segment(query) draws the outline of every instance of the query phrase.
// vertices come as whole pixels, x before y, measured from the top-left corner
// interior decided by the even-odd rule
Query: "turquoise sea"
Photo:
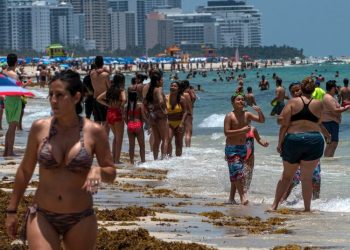
[[[195,87],[200,84],[204,91],[198,92],[198,99],[195,104],[194,113],[194,130],[191,148],[185,148],[182,157],[175,157],[161,161],[154,161],[148,147],[146,156],[147,162],[142,166],[148,168],[157,168],[169,170],[168,177],[163,184],[165,188],[175,189],[179,192],[190,194],[194,196],[203,196],[214,197],[220,201],[227,200],[230,186],[227,165],[224,159],[225,138],[223,132],[223,122],[225,114],[232,110],[230,97],[237,86],[237,81],[226,82],[225,77],[230,74],[221,72],[224,81],[212,82],[214,78],[219,78],[216,71],[209,72],[205,78],[198,74],[195,78],[190,79],[191,84]],[[342,85],[343,78],[350,77],[350,65],[305,65],[303,66],[296,66],[250,70],[235,73],[236,79],[239,74],[246,73],[244,87],[252,86],[258,104],[262,109],[267,119],[264,124],[252,124],[258,128],[262,137],[267,139],[270,143],[269,148],[263,148],[256,143],[255,152],[255,166],[251,189],[249,193],[250,206],[262,204],[266,206],[272,203],[277,182],[282,172],[282,161],[276,150],[278,129],[276,118],[268,116],[272,108],[270,102],[274,96],[275,85],[271,75],[275,73],[283,79],[283,86],[287,88],[291,82],[301,80],[312,73],[316,75],[322,74],[326,80],[337,79],[338,85]],[[330,228],[342,222],[342,217],[350,215],[350,159],[349,149],[350,141],[350,112],[345,112],[343,116],[340,132],[340,142],[334,159],[321,160],[322,175],[321,198],[312,202],[312,209],[335,220],[325,222]],[[19,147],[24,148],[28,132],[32,122],[39,118],[49,116],[50,110],[46,90],[34,89],[37,98],[29,100],[25,111],[23,132],[18,132],[16,142]],[[292,192],[288,204],[282,205],[291,208],[303,208],[300,185]],[[270,84],[270,90],[262,92],[258,89],[258,82],[257,74],[265,75]],[[164,73],[165,91],[169,93],[170,73]],[[124,138],[123,151],[128,152],[128,141],[125,133]],[[180,79],[184,79],[187,74],[179,72]],[[335,71],[340,71],[340,76],[335,78]],[[305,219],[305,223],[311,222],[313,217]],[[346,246],[350,248],[350,242],[340,244]],[[321,87],[325,87],[325,83],[321,83]],[[127,75],[128,80],[133,75]],[[0,138],[3,144],[4,137]],[[320,227],[325,225],[316,225]],[[4,127],[6,123],[4,119]]]

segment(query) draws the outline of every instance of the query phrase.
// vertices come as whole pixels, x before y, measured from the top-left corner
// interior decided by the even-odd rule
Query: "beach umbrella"
[[[20,87],[21,83],[3,74],[0,74],[0,95],[9,96],[24,96],[33,97],[34,95],[33,93],[24,88]]]

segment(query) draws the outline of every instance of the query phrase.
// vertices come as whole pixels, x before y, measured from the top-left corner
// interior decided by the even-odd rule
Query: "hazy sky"
[[[337,56],[346,55],[350,55],[350,0],[248,0],[247,3],[253,5],[262,12],[262,45],[282,45],[284,44],[299,48],[304,48],[304,55],[325,56],[332,55]],[[197,5],[206,5],[207,0],[183,0],[183,8],[187,11],[194,10]]]

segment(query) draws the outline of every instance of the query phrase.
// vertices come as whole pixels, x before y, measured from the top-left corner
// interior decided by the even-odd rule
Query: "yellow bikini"
[[[176,105],[173,110],[170,101],[170,96],[167,96],[167,103],[166,101],[168,116],[168,122],[170,126],[174,129],[178,127],[181,123],[183,114],[183,110],[180,104],[176,104]]]

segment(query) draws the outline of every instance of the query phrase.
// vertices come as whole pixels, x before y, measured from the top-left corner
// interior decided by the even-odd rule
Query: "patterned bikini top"
[[[43,143],[38,153],[38,160],[39,166],[48,169],[57,169],[62,163],[58,163],[54,157],[52,150],[52,146],[50,143],[50,139],[57,134],[57,130],[55,126],[57,121],[53,118],[50,128],[49,135],[43,139]],[[80,141],[81,147],[79,151],[71,161],[67,164],[65,164],[68,170],[73,172],[77,172],[88,171],[91,167],[93,159],[87,151],[84,145],[83,126],[83,119],[79,116],[80,136]]]

